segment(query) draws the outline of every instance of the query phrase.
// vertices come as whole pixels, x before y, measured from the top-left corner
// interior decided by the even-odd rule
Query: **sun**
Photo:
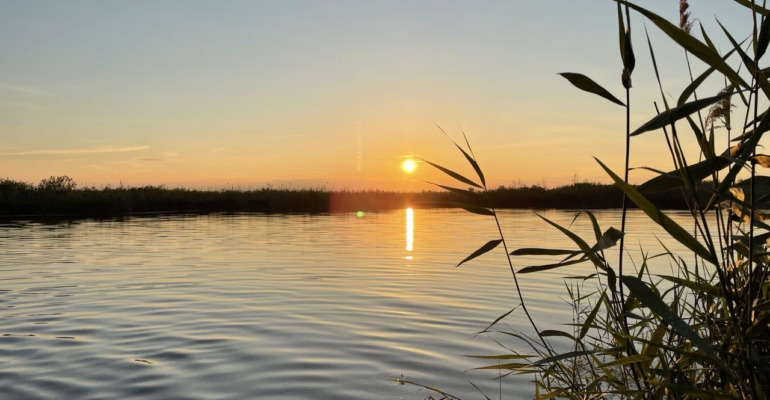
[[[411,159],[406,159],[402,164],[401,166],[404,171],[408,173],[412,173],[416,168],[416,163]]]

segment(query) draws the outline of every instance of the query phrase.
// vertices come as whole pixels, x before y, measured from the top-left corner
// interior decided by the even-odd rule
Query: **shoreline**
[[[294,214],[327,214],[343,212],[373,212],[408,208],[460,208],[462,204],[501,209],[534,209],[589,210],[621,209],[623,194],[615,185],[583,182],[549,189],[538,186],[499,187],[479,196],[467,196],[441,191],[397,192],[373,190],[359,191],[336,191],[320,189],[282,189],[266,188],[251,190],[224,190],[220,191],[157,187],[84,188],[34,185],[3,179],[0,183],[0,220],[119,218],[123,217],[180,214],[236,213]],[[688,209],[679,189],[650,194],[648,198],[661,209],[680,210]]]

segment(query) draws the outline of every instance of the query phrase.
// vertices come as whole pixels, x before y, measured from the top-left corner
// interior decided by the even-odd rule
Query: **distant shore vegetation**
[[[163,186],[132,186],[79,187],[76,181],[66,176],[53,176],[35,184],[9,179],[0,179],[0,216],[5,218],[66,216],[79,217],[109,217],[151,213],[261,212],[266,213],[323,213],[394,210],[407,207],[420,208],[455,208],[461,202],[468,203],[468,199],[455,193],[426,190],[418,192],[404,192],[373,190],[334,190],[323,188],[278,188],[267,186],[255,189],[228,188],[213,190],[170,188]],[[569,184],[552,188],[535,185],[523,185],[501,186],[488,192],[489,204],[501,209],[612,209],[621,207],[622,193],[615,185],[574,181]],[[655,194],[651,199],[658,207],[666,209],[687,209],[687,205],[678,189]],[[479,193],[478,200],[481,204],[484,198]]]

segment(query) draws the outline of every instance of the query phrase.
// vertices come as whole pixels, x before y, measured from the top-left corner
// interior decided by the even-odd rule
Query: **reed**
[[[764,133],[770,129],[770,109],[760,112],[770,98],[769,70],[759,66],[770,42],[770,10],[749,0],[735,0],[738,9],[750,18],[749,54],[727,29],[721,31],[734,47],[723,56],[700,25],[701,40],[691,35],[694,25],[687,0],[681,0],[679,26],[632,2],[617,0],[620,52],[623,64],[620,83],[626,92],[625,103],[589,77],[576,73],[561,73],[574,86],[625,108],[626,164],[619,175],[597,160],[616,185],[622,212],[621,228],[602,229],[592,212],[579,213],[575,218],[588,218],[595,234],[586,239],[542,216],[543,221],[563,233],[575,245],[571,248],[530,247],[510,250],[502,231],[460,262],[458,266],[498,248],[504,248],[520,303],[483,330],[489,335],[502,319],[520,313],[526,317],[537,336],[502,331],[520,341],[527,354],[512,351],[501,354],[471,356],[496,363],[477,368],[502,371],[501,378],[511,375],[528,375],[534,380],[534,398],[605,399],[766,399],[770,394],[770,225],[764,222],[770,202],[770,177],[757,175],[757,167],[770,168],[770,157],[755,152]],[[633,131],[630,125],[631,77],[635,63],[629,13],[638,13],[682,48],[691,74],[690,55],[705,63],[706,70],[692,79],[675,104],[670,104],[661,83],[652,43],[646,38],[661,97],[659,113]],[[526,290],[518,283],[519,276],[579,264],[591,264],[596,272],[565,286],[574,313],[571,330],[538,330],[537,318],[526,309]],[[675,254],[666,249],[654,256],[643,253],[632,269],[623,265],[627,199],[691,253]],[[637,187],[628,184],[629,161],[633,137],[661,130],[674,167],[668,172],[654,170],[659,175]],[[457,181],[478,188],[472,192],[461,188],[448,188],[466,199],[465,210],[487,217],[499,228],[500,222],[483,173],[466,139],[467,150],[453,141],[477,175],[474,180],[442,167],[438,168]],[[684,228],[673,221],[649,199],[666,190],[678,191],[692,217],[692,228]],[[731,115],[734,101],[741,101],[746,110],[741,135],[731,138]],[[666,257],[677,269],[670,275],[653,275],[648,266],[651,257]],[[712,96],[698,98],[697,91],[711,75],[726,82],[724,89]],[[515,268],[521,256],[553,256],[552,263]],[[686,132],[695,135],[697,148],[686,150],[679,137]],[[719,152],[715,134],[724,128],[728,136],[726,150]],[[571,342],[570,351],[557,351],[552,342],[554,338]],[[608,257],[612,247],[619,248],[617,257]],[[738,180],[741,171],[749,178]],[[740,68],[730,66],[736,58]],[[705,121],[700,113],[708,108]],[[445,398],[456,398],[437,390]]]

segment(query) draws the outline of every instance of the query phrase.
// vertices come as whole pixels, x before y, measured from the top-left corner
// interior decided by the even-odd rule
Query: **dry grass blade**
[[[762,154],[760,154],[753,157],[752,158],[752,163],[755,164],[759,165],[764,168],[770,168],[770,156]]]

